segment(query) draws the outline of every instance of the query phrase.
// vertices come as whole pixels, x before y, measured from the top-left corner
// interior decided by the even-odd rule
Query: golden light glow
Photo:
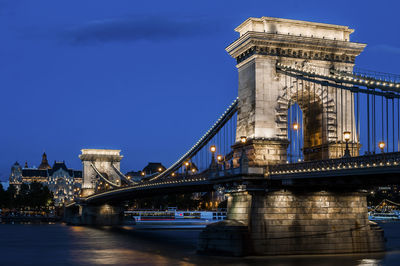
[[[245,136],[241,136],[240,139],[241,143],[243,143],[243,144],[247,142],[247,137]]]
[[[185,166],[189,166],[189,162],[187,160],[185,163]]]
[[[348,142],[350,140],[351,136],[351,132],[350,131],[346,131],[344,132],[343,133],[343,137],[346,142]]]
[[[211,147],[210,145],[210,150],[212,153],[216,152],[216,147],[217,146],[213,145]]]
[[[193,173],[197,171],[195,170],[197,169],[193,168],[191,170]]]
[[[159,169],[158,167],[158,171],[161,172],[162,170],[161,166]]]
[[[141,175],[144,176],[145,174],[145,172],[141,172]]]
[[[217,155],[217,159],[220,163],[223,159],[223,156],[221,155]]]
[[[293,130],[297,131],[297,129],[298,131],[300,127],[298,123],[296,122],[295,121],[292,125]]]
[[[171,176],[175,176],[175,173],[172,173]]]
[[[378,146],[382,151],[384,149],[386,145],[384,141],[380,141],[378,144]]]

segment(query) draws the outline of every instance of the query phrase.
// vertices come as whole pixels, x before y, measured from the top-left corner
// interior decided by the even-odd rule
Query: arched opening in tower
[[[287,116],[287,137],[289,141],[289,145],[287,151],[287,161],[291,163],[296,162],[304,161],[319,160],[328,158],[328,152],[327,147],[328,137],[327,130],[328,126],[327,121],[327,108],[323,102],[321,95],[322,92],[313,86],[304,86],[300,84],[301,89],[296,89],[296,91],[292,91],[290,99],[288,103]]]

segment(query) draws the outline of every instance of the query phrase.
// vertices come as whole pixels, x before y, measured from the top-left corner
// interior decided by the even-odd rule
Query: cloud
[[[170,39],[175,39],[185,37],[191,37],[204,35],[208,33],[215,33],[218,29],[218,23],[204,19],[182,18],[148,17],[136,17],[134,18],[119,18],[91,21],[82,25],[70,28],[64,32],[64,37],[71,43],[77,45],[116,42],[136,41],[140,40],[155,41]]]
[[[389,45],[387,45],[381,44],[383,45],[378,45],[371,47],[373,50],[387,52],[396,54],[400,54],[400,47],[393,46]]]

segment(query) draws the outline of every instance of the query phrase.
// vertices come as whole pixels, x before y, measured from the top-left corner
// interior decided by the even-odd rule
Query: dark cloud
[[[71,28],[66,31],[65,35],[72,44],[87,44],[126,41],[134,41],[141,40],[154,41],[187,37],[200,36],[208,33],[212,34],[218,31],[218,23],[205,19],[179,18],[148,17],[144,18],[125,18],[111,19],[92,21],[80,26]]]

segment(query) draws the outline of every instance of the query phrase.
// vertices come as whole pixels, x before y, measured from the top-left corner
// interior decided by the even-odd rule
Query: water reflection
[[[112,228],[108,227],[96,228],[73,226],[67,226],[59,224],[51,225],[0,225],[0,239],[1,265],[88,265],[215,265],[292,265],[296,266],[309,265],[338,265],[342,266],[353,265],[397,265],[400,258],[400,224],[384,225],[389,251],[385,253],[348,255],[286,256],[265,257],[257,256],[242,258],[207,256],[197,255],[195,251],[200,230],[138,230],[132,227]]]

